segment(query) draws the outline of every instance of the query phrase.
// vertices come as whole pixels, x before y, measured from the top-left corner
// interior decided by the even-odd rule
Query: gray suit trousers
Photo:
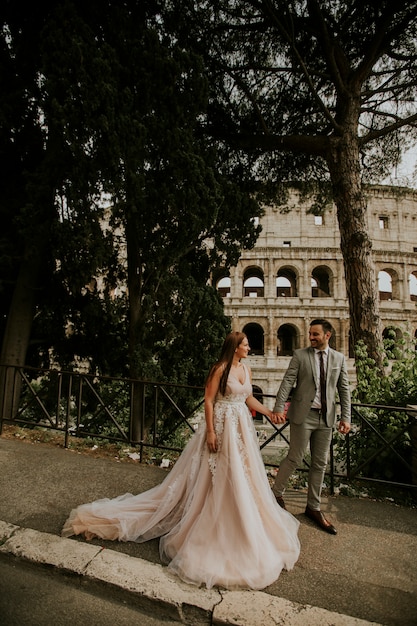
[[[309,443],[310,443],[311,461],[308,478],[308,485],[307,506],[313,510],[320,510],[321,494],[322,488],[332,436],[332,428],[327,426],[320,413],[316,411],[311,410],[302,424],[290,423],[290,442],[288,454],[281,464],[272,489],[276,496],[282,496],[284,492],[290,477],[301,464]]]

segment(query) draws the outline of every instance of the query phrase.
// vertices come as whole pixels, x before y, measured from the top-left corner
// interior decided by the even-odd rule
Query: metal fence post
[[[410,426],[410,433],[411,451],[412,459],[411,457],[412,475],[412,483],[417,486],[417,405],[407,405],[407,413],[412,419]]]
[[[143,442],[145,422],[145,383],[137,381],[132,381],[131,384],[130,418],[130,437],[132,443],[138,443]]]

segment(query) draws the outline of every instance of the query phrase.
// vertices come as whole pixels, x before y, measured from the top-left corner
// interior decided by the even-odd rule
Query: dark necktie
[[[322,416],[326,422],[327,412],[326,388],[326,381],[324,367],[323,351],[319,351],[320,359],[320,384],[321,402],[321,406]]]

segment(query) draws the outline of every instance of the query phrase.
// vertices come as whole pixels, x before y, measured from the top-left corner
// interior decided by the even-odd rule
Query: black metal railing
[[[0,392],[1,405],[0,434],[5,423],[29,428],[37,426],[62,432],[66,448],[72,436],[85,437],[129,444],[138,448],[141,462],[145,450],[156,449],[180,452],[189,435],[193,433],[199,420],[203,419],[204,388],[160,382],[100,376],[59,370],[43,370],[27,367],[0,365],[2,385]],[[346,436],[335,434],[331,448],[328,471],[331,492],[333,493],[336,479],[348,481],[361,480],[405,487],[417,487],[417,412],[408,407],[357,404],[352,405],[353,430]],[[289,442],[289,424],[275,425],[264,417],[264,423],[257,428],[263,432],[260,446],[266,465],[279,468],[279,457],[284,455]],[[267,398],[273,404],[274,396],[264,395],[259,399],[266,403]],[[307,456],[301,471],[308,471],[309,463]]]

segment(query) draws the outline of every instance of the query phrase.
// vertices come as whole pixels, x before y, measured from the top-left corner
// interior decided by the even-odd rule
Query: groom
[[[288,454],[281,464],[272,489],[278,503],[285,509],[283,494],[289,478],[301,463],[308,444],[310,444],[311,462],[308,478],[308,493],[305,514],[324,530],[332,535],[337,533],[335,527],[328,521],[320,510],[321,492],[333,430],[336,420],[336,391],[338,392],[341,408],[341,420],[338,427],[339,433],[346,434],[350,431],[351,409],[349,383],[345,359],[343,355],[328,346],[333,327],[326,319],[316,319],[311,322],[309,332],[310,347],[295,351],[278,391],[274,409],[273,420],[276,424],[285,422],[284,406],[292,390],[291,400],[287,416],[290,423],[290,441]]]

